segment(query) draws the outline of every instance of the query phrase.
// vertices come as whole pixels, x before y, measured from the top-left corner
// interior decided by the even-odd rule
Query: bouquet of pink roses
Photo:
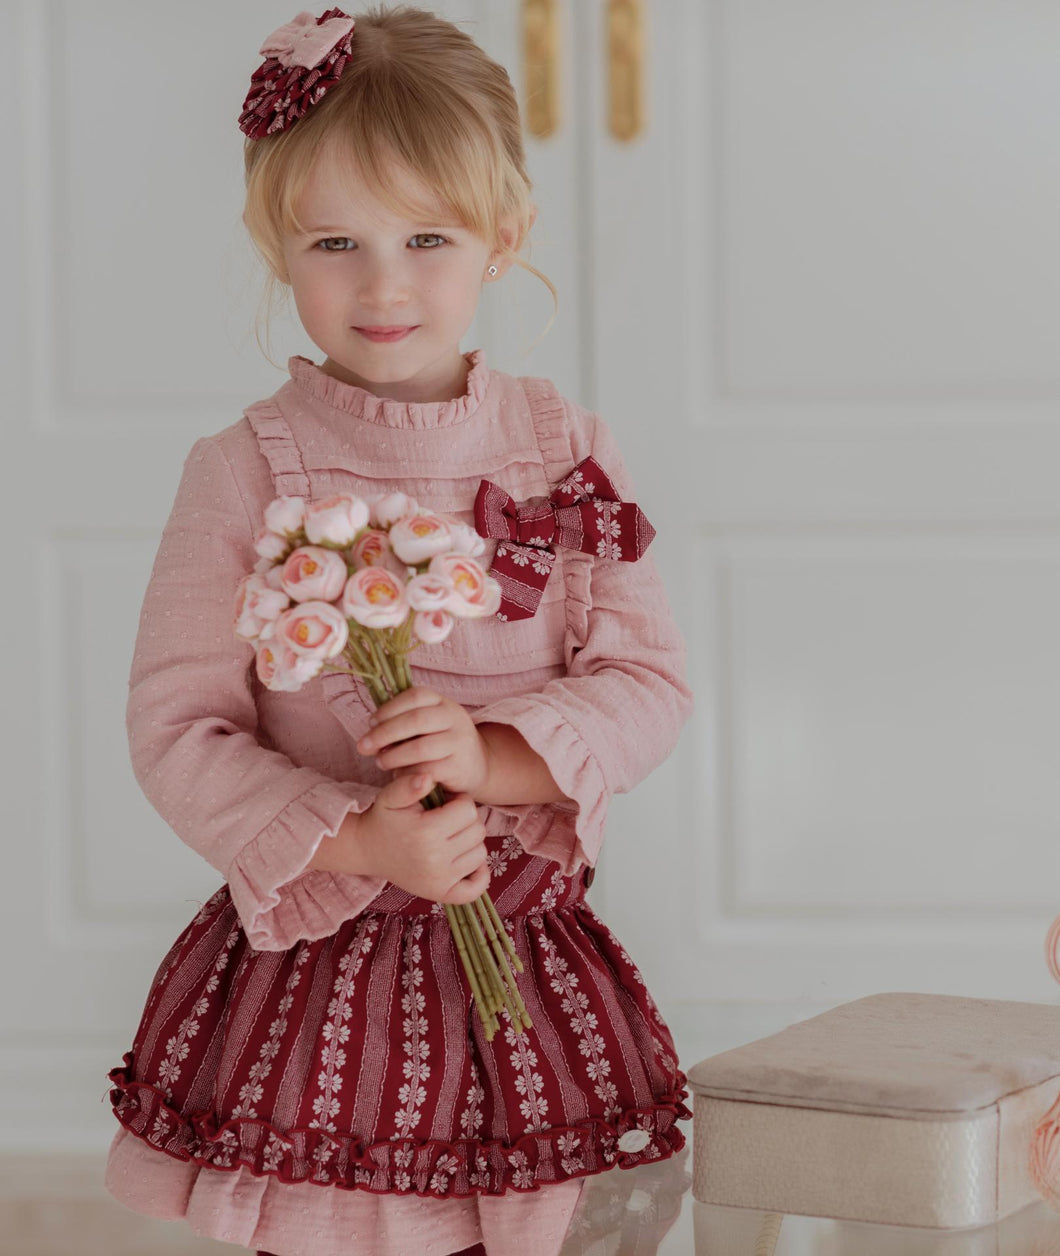
[[[346,493],[311,502],[296,496],[279,496],[265,509],[265,525],[254,541],[260,560],[238,586],[235,609],[235,634],[255,647],[257,676],[271,690],[295,691],[324,670],[346,672],[363,678],[377,708],[412,685],[408,656],[418,644],[444,641],[457,618],[481,618],[497,612],[501,588],[475,559],[485,550],[482,538],[468,526],[421,509],[414,500],[398,492],[367,501]],[[489,1040],[498,1027],[496,1012],[507,1006],[514,1028],[532,1025],[512,974],[523,966],[487,892],[470,904],[445,904],[447,917]],[[440,806],[447,800],[441,785],[423,799],[424,807]]]

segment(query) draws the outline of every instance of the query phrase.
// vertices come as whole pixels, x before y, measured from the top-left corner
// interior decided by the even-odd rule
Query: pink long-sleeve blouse
[[[247,417],[194,443],[186,462],[144,599],[130,677],[127,722],[133,771],[145,794],[173,831],[223,875],[249,941],[258,950],[286,950],[299,940],[326,937],[385,890],[384,879],[306,869],[320,843],[335,835],[347,813],[365,811],[389,776],[355,749],[372,709],[359,682],[347,675],[324,675],[294,694],[267,691],[253,673],[253,650],[232,633],[234,588],[258,559],[253,546],[280,467],[304,465],[314,498],[345,491],[367,496],[402,490],[428,509],[471,524],[478,482],[489,477],[519,501],[548,494],[560,477],[589,454],[607,471],[624,501],[637,496],[612,434],[599,416],[560,396],[546,380],[520,379],[488,368],[481,350],[469,352],[466,391],[450,401],[411,403],[382,398],[329,376],[304,356],[289,359],[290,378],[260,406],[258,430],[269,432],[269,415],[282,416],[267,459]],[[412,657],[413,680],[463,702],[477,722],[509,723],[542,758],[569,802],[480,807],[488,835],[511,834],[526,852],[554,860],[566,876],[599,859],[610,796],[631,789],[669,755],[693,706],[685,675],[685,650],[651,552],[633,564],[560,549],[540,606],[531,620],[458,621],[446,642],[418,647]],[[323,1189],[176,1161],[121,1128],[114,1137],[107,1169],[107,1187],[125,1205],[154,1216],[185,1217],[199,1233],[279,1253],[347,1256],[353,1234],[372,1235],[378,1252],[447,1252],[485,1237],[492,1252],[532,1226],[537,1252],[557,1251],[582,1183],[567,1181],[525,1196],[432,1200]],[[490,540],[481,561],[488,566],[496,542]]]

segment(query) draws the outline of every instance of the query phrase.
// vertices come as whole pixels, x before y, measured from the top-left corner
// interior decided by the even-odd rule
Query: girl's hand
[[[490,878],[484,830],[474,801],[468,794],[456,794],[440,808],[424,809],[419,801],[433,789],[435,781],[429,774],[407,773],[383,786],[371,807],[357,818],[358,857],[367,860],[375,872],[410,893],[437,902],[456,904],[471,902],[487,891]]]
[[[356,743],[362,754],[375,754],[378,765],[399,775],[424,771],[451,793],[466,793],[475,799],[489,778],[489,747],[467,711],[460,703],[424,686],[413,686],[388,701],[375,712],[375,726]]]
[[[440,807],[425,809],[420,802],[435,786],[431,776],[407,773],[384,785],[367,811],[348,814],[335,837],[324,838],[308,867],[325,871],[382,877],[412,894],[437,902],[456,904],[471,902],[487,891],[490,877],[484,829],[474,800],[468,794],[457,794]]]

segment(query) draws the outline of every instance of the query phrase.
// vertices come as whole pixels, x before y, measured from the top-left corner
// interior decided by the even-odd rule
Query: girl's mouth
[[[356,331],[366,338],[374,342],[387,343],[400,340],[416,329],[416,326],[407,326],[393,327],[354,327]]]

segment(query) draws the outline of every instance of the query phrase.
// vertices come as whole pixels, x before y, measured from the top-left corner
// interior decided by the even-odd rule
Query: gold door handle
[[[524,0],[522,12],[526,113],[527,127],[531,134],[540,138],[552,135],[558,124],[559,102],[558,50],[559,46],[558,15],[558,0]]]
[[[630,141],[640,133],[644,124],[643,108],[644,42],[643,0],[607,0],[607,30],[609,58],[608,97],[608,119],[610,132],[617,140]]]

